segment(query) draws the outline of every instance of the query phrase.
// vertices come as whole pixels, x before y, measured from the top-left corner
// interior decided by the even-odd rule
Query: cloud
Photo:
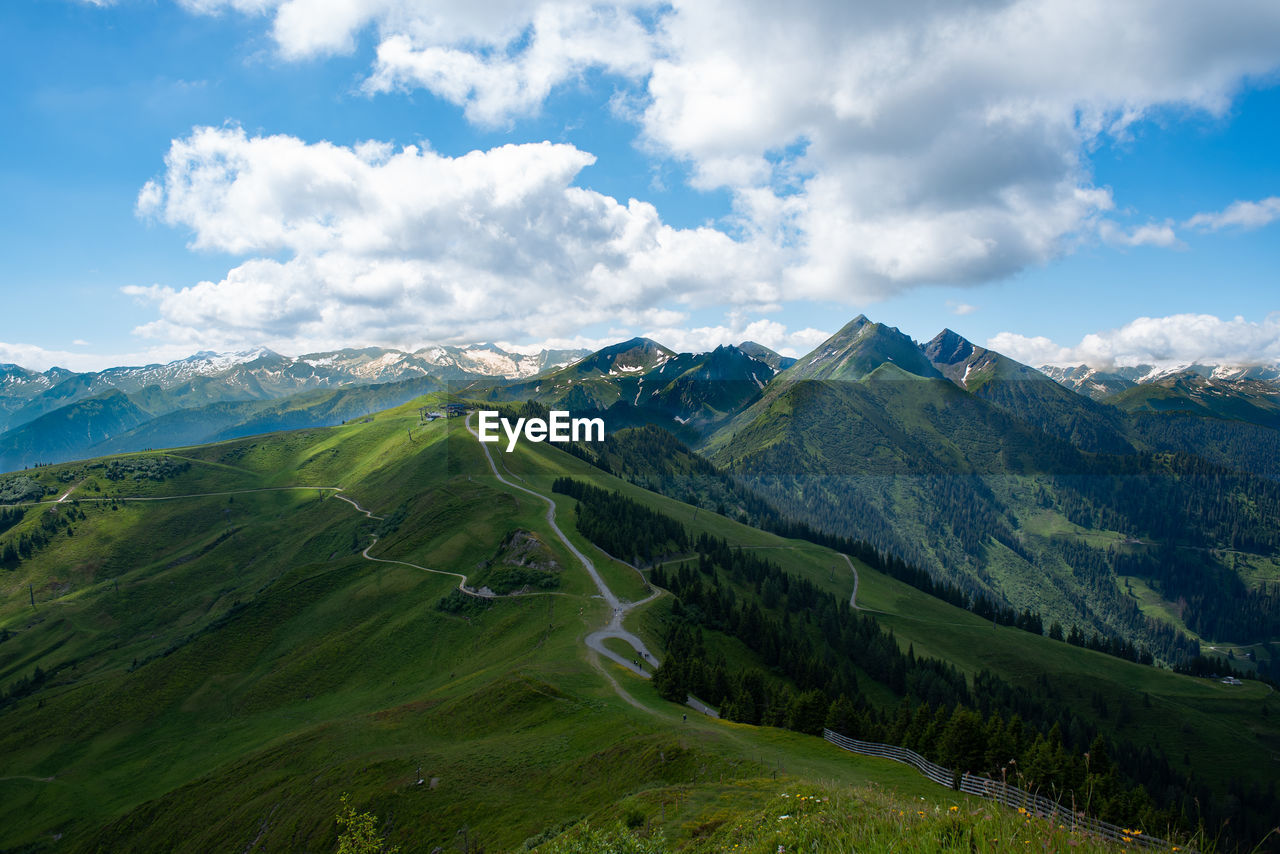
[[[1246,229],[1254,229],[1263,227],[1280,218],[1280,197],[1273,196],[1257,201],[1236,201],[1221,212],[1205,212],[1194,215],[1184,223],[1184,227],[1205,231],[1217,231],[1224,228],[1235,227]]]
[[[527,22],[473,33],[467,47],[452,47],[434,43],[431,39],[404,33],[388,34],[378,46],[375,67],[363,87],[368,94],[422,88],[463,108],[469,120],[484,126],[501,125],[516,116],[536,113],[553,89],[593,68],[635,80],[646,76],[654,61],[654,39],[636,14],[624,7],[558,3],[538,5]],[[480,53],[475,48],[477,41],[489,49]]]
[[[649,329],[642,334],[678,352],[706,352],[722,345],[737,345],[749,340],[759,343],[785,356],[800,357],[831,336],[831,332],[808,328],[792,331],[779,322],[767,319],[758,319],[744,324],[741,317],[731,317],[731,324],[690,328],[682,327],[661,327]]]
[[[1049,364],[1062,366],[1083,364],[1096,368],[1145,364],[1161,366],[1199,364],[1236,366],[1280,363],[1280,313],[1275,313],[1258,323],[1239,316],[1226,320],[1208,314],[1181,314],[1155,318],[1142,316],[1119,328],[1085,335],[1076,346],[1062,346],[1045,337],[1031,337],[1004,331],[988,340],[987,346],[1022,362],[1037,366]]]
[[[1167,248],[1177,248],[1183,246],[1170,223],[1151,223],[1126,230],[1122,227],[1108,220],[1102,220],[1098,226],[1098,233],[1103,242],[1112,246],[1127,247],[1153,246]]]
[[[1094,186],[1087,155],[1098,144],[1127,138],[1133,124],[1164,108],[1223,115],[1243,82],[1280,66],[1280,6],[1269,0],[1206,4],[1193,0],[1006,0],[945,4],[914,0],[894,4],[748,0],[677,0],[671,3],[530,2],[494,0],[424,4],[407,0],[183,0],[190,10],[207,13],[230,10],[270,16],[272,35],[284,57],[297,58],[352,51],[357,33],[375,30],[376,59],[363,85],[369,94],[422,88],[458,106],[477,124],[497,127],[538,111],[550,94],[593,71],[613,75],[620,86],[611,103],[638,124],[639,143],[655,157],[686,163],[698,188],[725,188],[734,200],[736,221],[749,235],[790,250],[783,282],[789,296],[857,303],[931,283],[976,284],[999,279],[1072,250],[1114,205],[1111,189]],[[1177,245],[1170,225],[1147,225],[1131,231],[1103,224],[1111,246]]]
[[[0,342],[0,364],[10,363],[19,365],[30,370],[44,371],[54,367],[60,367],[75,371],[99,371],[112,366],[141,365],[164,363],[191,355],[191,350],[179,344],[164,344],[141,350],[91,353],[50,349],[36,345],[17,342],[12,343]],[[73,342],[73,346],[89,346],[87,342],[78,340]]]
[[[805,174],[798,194],[775,193],[771,213],[793,233],[807,256],[787,280],[798,295],[826,298],[878,297],[930,282],[974,283],[994,280],[1068,251],[1074,238],[1114,204],[1109,190],[1093,186],[1086,157],[1090,148],[1165,104],[1222,114],[1244,75],[1263,72],[1280,62],[1280,9],[1264,3],[1232,5],[1226,15],[1191,3],[1043,2],[965,4],[752,4],[704,2],[679,6],[664,28],[671,35],[667,60],[654,66],[643,130],[653,146],[690,161],[702,183],[742,192]],[[1133,236],[1145,242],[1166,241],[1170,235],[1149,229]],[[804,148],[790,158],[776,154],[799,143]]]
[[[143,186],[136,205],[140,215],[191,231],[191,248],[251,256],[220,279],[187,286],[129,287],[126,292],[157,307],[161,318],[135,330],[145,337],[216,348],[267,343],[284,351],[371,341],[401,344],[567,336],[592,323],[670,326],[682,321],[686,309],[712,303],[755,305],[776,302],[780,263],[776,248],[766,243],[735,240],[713,228],[677,229],[664,224],[652,204],[616,199],[572,185],[579,171],[594,161],[593,155],[566,144],[508,145],[451,158],[412,145],[397,150],[376,141],[347,147],[284,136],[250,137],[239,127],[202,128],[172,143],[163,175]]]
[[[966,303],[949,300],[946,303],[950,312],[958,316],[965,316],[973,313],[978,310],[976,306]]]

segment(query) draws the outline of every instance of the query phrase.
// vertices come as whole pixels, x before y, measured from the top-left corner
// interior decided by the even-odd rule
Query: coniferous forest
[[[906,650],[870,616],[761,557],[704,534],[691,540],[678,522],[618,494],[567,478],[557,479],[555,491],[577,498],[578,529],[607,552],[660,560],[648,571],[651,583],[675,595],[665,637],[666,660],[653,679],[662,696],[680,703],[689,693],[718,708],[725,719],[819,734],[825,726],[854,738],[903,745],[948,768],[1017,780],[1020,786],[1089,805],[1089,812],[1107,821],[1192,830],[1234,821],[1240,840],[1261,836],[1276,790],[1236,784],[1227,798],[1217,797],[1160,750],[1125,739],[1106,722],[1140,717],[1143,710],[1095,696],[1091,718],[1067,710],[1050,680],[1042,675],[1031,691],[987,671],[967,678],[951,664]],[[1051,638],[1150,665],[1151,654],[1124,641],[1054,625],[1047,630]],[[732,638],[751,651],[758,665],[734,667],[707,641],[710,634]],[[1005,624],[1040,634],[1045,629],[1037,614],[1003,614]],[[865,689],[870,681],[888,689],[897,700],[892,704],[871,702]],[[917,573],[895,559],[878,556],[877,564],[906,579]],[[942,599],[959,598],[953,588],[936,587]],[[964,603],[985,617],[985,604]],[[877,554],[863,547],[857,557]]]

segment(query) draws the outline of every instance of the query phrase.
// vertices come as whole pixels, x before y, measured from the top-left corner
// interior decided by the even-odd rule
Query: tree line
[[[676,596],[665,635],[665,661],[655,674],[655,686],[663,696],[680,702],[690,693],[718,707],[723,718],[754,724],[779,726],[816,734],[825,725],[853,737],[908,746],[942,765],[1016,780],[1022,787],[1091,803],[1091,812],[1107,820],[1192,829],[1198,821],[1214,823],[1231,818],[1240,840],[1262,831],[1275,790],[1235,783],[1230,798],[1220,799],[1191,774],[1178,771],[1160,749],[1126,740],[1119,731],[1141,713],[1119,698],[1093,697],[1093,719],[1077,713],[1044,674],[1032,684],[1013,685],[991,671],[975,674],[971,685],[957,668],[947,662],[901,650],[894,634],[806,579],[789,574],[772,562],[704,534],[689,540],[693,555],[673,568],[658,565],[650,571],[651,582]],[[578,517],[583,534],[637,530],[654,511],[616,493],[592,487],[579,490]],[[760,666],[729,666],[723,654],[708,649],[706,632],[733,638],[751,652]],[[1077,630],[1067,633],[1049,627],[1065,641],[1128,657],[1139,653]],[[901,699],[896,707],[878,707],[862,689],[865,679],[879,683]],[[611,526],[593,525],[592,501],[607,495]],[[1116,723],[1105,733],[1094,718]],[[663,538],[675,541],[674,528],[667,528]]]
[[[581,510],[577,518],[578,529],[582,534],[609,554],[639,566],[652,563],[656,558],[688,551],[689,539],[684,527],[671,518],[631,501],[615,491],[611,492],[571,478],[561,477],[553,481],[552,492],[571,496],[579,501]]]

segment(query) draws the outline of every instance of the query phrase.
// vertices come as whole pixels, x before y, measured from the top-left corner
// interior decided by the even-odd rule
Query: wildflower
[[[959,808],[959,807],[955,805],[951,805],[953,806],[950,806],[949,811],[954,812],[958,812]]]

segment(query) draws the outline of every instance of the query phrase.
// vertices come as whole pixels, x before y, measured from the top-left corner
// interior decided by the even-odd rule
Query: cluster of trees
[[[1116,574],[1141,577],[1149,582],[1166,600],[1179,603],[1182,607],[1181,617],[1188,627],[1201,636],[1212,638],[1232,637],[1261,639],[1280,636],[1280,586],[1272,585],[1250,590],[1234,571],[1222,565],[1210,551],[1197,548],[1163,545],[1157,548],[1116,552],[1110,555]]]
[[[1098,549],[1076,540],[1063,539],[1053,542],[1053,551],[1074,570],[1075,577],[1083,582],[1084,591],[1073,596],[1080,610],[1088,609],[1106,615],[1110,622],[1122,626],[1130,637],[1136,638],[1160,660],[1176,666],[1200,653],[1199,643],[1168,623],[1144,614],[1135,598],[1125,593],[1116,583],[1117,569],[1113,562],[1117,549]]]
[[[1177,672],[1193,676],[1205,678],[1215,678],[1221,676],[1232,676],[1242,679],[1248,676],[1244,671],[1233,668],[1229,662],[1219,658],[1206,656],[1197,656],[1177,668]]]
[[[1214,464],[1273,479],[1280,479],[1280,430],[1244,421],[1167,412],[1134,412],[1129,415],[1130,431],[1149,446],[1163,450],[1194,454]]]
[[[25,518],[25,510],[21,508],[11,507],[0,507],[0,534],[13,527]]]
[[[1162,453],[1098,458],[1091,474],[1056,476],[1053,481],[1059,496],[1059,506],[1071,521],[1088,528],[1131,532],[1172,544],[1208,548],[1228,548],[1272,554],[1280,547],[1280,482],[1223,468],[1189,453]]]
[[[1087,637],[1082,630],[1073,625],[1064,639],[1061,626],[1056,623],[1050,627],[1050,639],[1063,640],[1072,645],[1096,651],[1145,665],[1151,665],[1155,662],[1149,649],[1136,645],[1126,639],[1115,637],[1104,637],[1095,631]]]
[[[496,564],[484,569],[472,583],[477,586],[486,587],[498,595],[505,595],[511,592],[525,588],[544,590],[554,590],[560,586],[560,577],[549,571],[527,567]]]
[[[7,689],[0,692],[0,710],[20,699],[36,692],[49,680],[51,674],[38,665],[30,676],[24,676],[9,685]]]
[[[925,703],[913,707],[907,700],[900,703],[892,716],[886,715],[878,725],[866,726],[851,703],[838,701],[831,706],[831,721],[864,730],[859,738],[900,745],[958,773],[969,772],[983,775],[1075,805],[1079,810],[1112,823],[1127,824],[1139,818],[1150,827],[1166,816],[1153,809],[1152,800],[1143,787],[1129,783],[1111,757],[1107,740],[1095,735],[1085,751],[1069,748],[1057,722],[1046,733],[1026,726],[1017,714],[1007,719],[994,712],[987,714],[961,705],[934,708]]]
[[[23,475],[0,482],[0,504],[13,504],[38,500],[44,497],[46,491],[43,485],[35,479]]]
[[[135,457],[113,460],[105,464],[105,476],[112,481],[118,481],[126,479],[162,481],[187,471],[190,466],[189,462],[176,460],[162,456],[154,457]]]
[[[684,527],[674,520],[627,499],[618,492],[601,489],[571,478],[561,477],[553,482],[552,491],[578,499],[577,527],[581,533],[609,554],[637,565],[650,564],[657,558],[688,551],[689,539]]]
[[[39,525],[9,538],[0,549],[0,565],[11,568],[40,551],[62,530],[69,536],[74,534],[73,522],[86,519],[86,514],[76,503],[68,507],[56,506],[47,512],[41,512]],[[21,512],[11,524],[15,524],[23,518]],[[4,531],[9,527],[0,522],[0,531]]]
[[[466,594],[455,587],[437,602],[435,607],[441,612],[456,615],[469,616],[481,614],[490,607],[491,603],[488,599]]]

